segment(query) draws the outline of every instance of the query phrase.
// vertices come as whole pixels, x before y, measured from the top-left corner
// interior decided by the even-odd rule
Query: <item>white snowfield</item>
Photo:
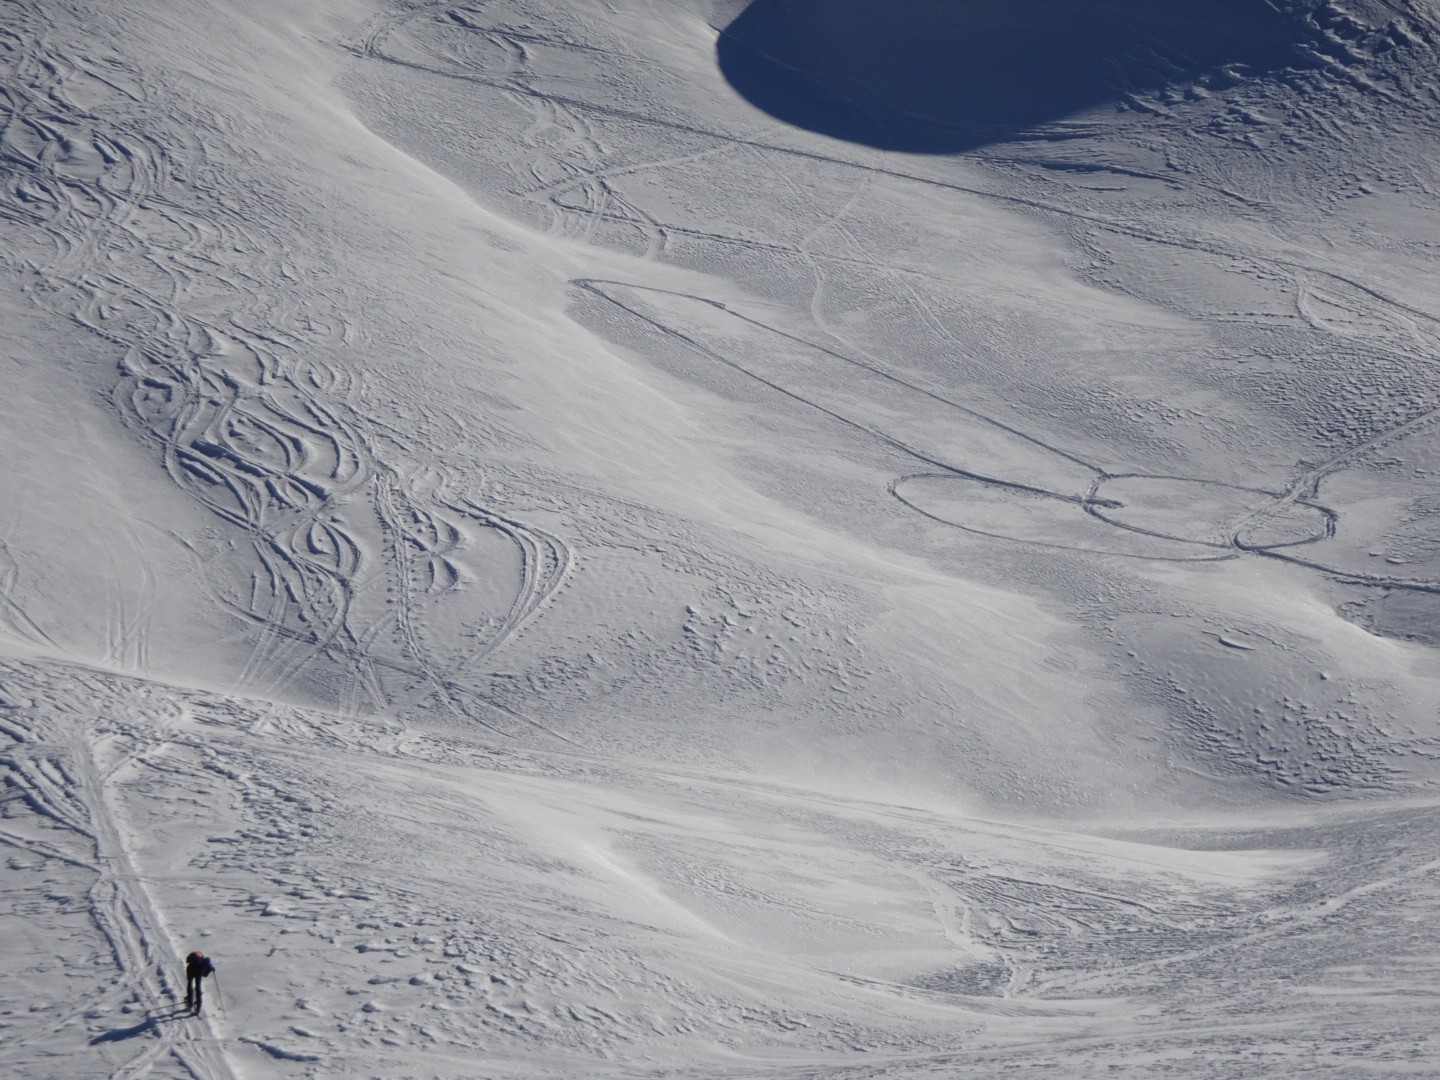
[[[0,1077],[579,1079],[1440,1076],[1440,9],[1433,0],[944,0],[5,0],[0,23]],[[183,957],[198,948],[216,961],[201,1016],[183,1015]]]

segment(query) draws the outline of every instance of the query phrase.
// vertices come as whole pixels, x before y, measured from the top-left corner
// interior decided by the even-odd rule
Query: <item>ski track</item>
[[[218,129],[177,136],[137,118],[165,93],[116,60],[56,48],[45,8],[12,3],[0,42],[0,218],[27,241],[6,257],[34,303],[88,330],[112,349],[118,372],[109,397],[116,418],[153,449],[158,467],[252,552],[254,570],[243,584],[210,577],[207,558],[191,548],[197,571],[219,603],[255,630],[238,684],[279,695],[318,664],[342,669],[352,710],[361,715],[394,707],[396,684],[386,686],[378,669],[422,675],[432,695],[504,736],[521,731],[556,738],[531,719],[466,697],[455,681],[478,670],[551,603],[573,560],[566,541],[490,506],[439,469],[426,476],[385,460],[386,429],[366,417],[357,377],[338,363],[357,336],[340,311],[278,295],[270,283],[296,278],[284,240],[266,232],[268,218],[222,194],[213,175],[226,133]],[[221,1043],[199,1034],[215,1022],[172,1023],[154,1010],[176,998],[174,964],[185,946],[168,932],[109,795],[110,777],[158,750],[142,744],[101,770],[89,726],[75,715],[30,727],[6,713],[5,802],[47,823],[41,835],[0,829],[6,847],[88,878],[85,906],[114,968],[100,991],[59,1008],[44,1027],[0,1048],[0,1060],[23,1060],[29,1046],[49,1045],[123,1001],[131,1016],[150,1016],[136,1028],[97,1035],[117,1079],[154,1075],[167,1061],[194,1077],[234,1076]],[[520,569],[513,601],[472,655],[438,660],[424,637],[428,601],[455,593],[462,576],[452,560],[473,525],[513,544]],[[116,583],[138,584],[137,600],[120,589],[96,600],[105,618],[96,658],[115,669],[145,670],[156,583],[144,565],[133,583],[124,547],[139,541],[120,532],[103,541]],[[22,568],[0,545],[0,617],[11,633],[57,656],[61,651],[19,604]],[[356,616],[357,591],[373,578],[389,579],[393,598],[379,619]],[[369,505],[376,532],[358,532],[356,502]],[[230,306],[229,297],[263,296],[272,309],[263,320],[253,302]],[[77,86],[91,103],[75,103]]]
[[[645,1076],[911,1077],[1111,1067],[1138,1075],[1166,1053],[1214,1054],[1216,1076],[1281,1063],[1287,1045],[1326,1019],[1338,1076],[1381,1060],[1341,968],[1383,940],[1397,995],[1434,977],[1435,807],[1417,804],[1338,824],[1214,832],[1217,865],[1145,866],[1138,852],[1195,853],[1189,842],[1108,840],[786,790],[727,775],[594,758],[529,716],[474,689],[503,651],[557,603],[577,564],[572,542],[471,489],[440,465],[417,467],[367,405],[367,387],[342,361],[365,332],[318,295],[290,301],[270,283],[304,278],[275,220],[213,187],[227,152],[224,122],[183,135],[138,120],[168,93],[115,60],[53,46],[42,6],[13,3],[0,58],[0,213],[28,239],[10,258],[34,302],[108,342],[121,372],[109,395],[115,416],[245,556],[249,574],[209,577],[212,550],[182,539],[215,598],[251,631],[233,695],[146,683],[156,581],[102,598],[106,627],[94,668],[69,662],[20,604],[22,569],[0,541],[0,622],[49,659],[0,659],[0,835],[15,872],[46,875],[20,915],[60,919],[67,961],[111,972],[0,1036],[0,1064],[31,1074],[85,1030],[112,1077],[147,1077],[173,1066],[193,1077],[345,1074],[421,1067],[459,1074],[482,1054],[507,1075],[637,1075],[619,1062],[638,1047]],[[547,212],[552,235],[604,247],[621,230],[646,260],[666,260],[690,240],[795,260],[809,274],[813,338],[695,294],[578,276],[572,290],[624,312],[703,364],[723,366],[918,470],[888,480],[893,500],[945,527],[1029,545],[1047,542],[964,525],[905,496],[930,480],[976,484],[1003,499],[1035,499],[1133,545],[1075,550],[1157,562],[1277,559],[1359,586],[1435,594],[1440,580],[1359,572],[1295,550],[1334,539],[1347,510],[1323,501],[1326,480],[1435,425],[1440,403],[1360,419],[1346,442],[1274,491],[1201,476],[1116,471],[909,377],[826,321],[836,268],[874,273],[938,340],[959,341],[921,287],[928,272],[872,257],[845,219],[867,186],[889,180],[977,196],[1082,230],[1290,277],[1297,321],[1337,339],[1336,310],[1386,327],[1363,346],[1414,361],[1433,359],[1440,317],[1355,276],[1011,191],[984,190],[544,91],[530,67],[542,48],[634,61],[557,35],[484,23],[486,5],[442,2],[378,18],[359,49],[366,58],[497,89],[532,111],[526,200]],[[859,175],[848,201],[815,214],[795,243],[672,223],[624,191],[625,178],[729,154],[793,157]],[[234,948],[289,950],[276,925],[343,958],[314,977],[276,963],[279,1005],[255,1024],[223,1016],[170,1024],[158,1010],[176,1000],[181,939],[154,889],[160,871],[207,883],[206,901],[236,914]],[[826,357],[882,398],[904,403],[1032,471],[995,476],[764,356],[789,350]],[[428,617],[461,586],[464,554],[478,536],[503,540],[518,567],[513,589],[463,656],[436,642]],[[1247,505],[1200,537],[1125,521],[1105,488],[1199,484]],[[870,970],[869,942],[894,930],[848,895],[870,889],[895,907],[937,960],[894,979]],[[658,126],[696,144],[673,155],[615,164],[606,122]],[[273,703],[323,665],[344,673],[334,711]],[[464,740],[417,732],[383,716],[401,705],[433,706],[467,722]],[[168,865],[142,826],[188,816],[204,835]],[[406,840],[446,823],[464,834],[454,847],[418,865]],[[851,968],[774,947],[812,932],[833,937]],[[1368,92],[1388,94],[1343,60],[1352,42],[1327,30],[1331,68]],[[1277,543],[1253,540],[1294,509],[1322,531]],[[1310,976],[1335,987],[1335,1006],[1285,1000],[1287,985]],[[402,36],[439,19],[462,38],[438,54]],[[1288,869],[1244,872],[1241,846],[1296,854]],[[361,777],[385,795],[360,808],[338,797]],[[119,580],[135,536],[108,538],[106,555]],[[275,309],[233,307],[217,298],[254,294]],[[1416,1025],[1425,1003],[1396,1009]],[[776,963],[794,982],[775,994]],[[198,810],[174,793],[206,792]]]
[[[0,1059],[28,1075],[43,1049],[86,1025],[115,1077],[155,1075],[171,1062],[191,1076],[250,1075],[261,1060],[340,1073],[367,1042],[450,1074],[458,1055],[482,1052],[502,1076],[536,1052],[573,1057],[566,1069],[611,1070],[592,1055],[645,1051],[667,1076],[978,1074],[1003,1062],[1039,1069],[1054,1054],[1078,1067],[1143,1058],[1149,1043],[1223,1056],[1234,1039],[1270,1056],[1315,1016],[1297,1000],[1246,1032],[1251,996],[1309,970],[1319,938],[1342,966],[1368,945],[1346,940],[1347,926],[1406,923],[1392,948],[1420,963],[1432,935],[1414,920],[1440,873],[1432,842],[1435,807],[1417,806],[1359,818],[1353,830],[1315,825],[1250,838],[1307,854],[1292,873],[1256,876],[1230,856],[1165,866],[1170,849],[816,794],[704,771],[615,764],[582,753],[504,752],[355,719],[148,685],[130,677],[48,662],[0,663],[8,848],[83,886],[96,940],[115,968],[77,1000],[45,1002],[23,1039],[0,1039]],[[179,991],[180,951],[146,881],[203,890],[195,902],[251,915],[218,944],[227,1011],[179,1023],[166,1019]],[[770,933],[825,933],[861,942],[882,931],[884,915],[863,897],[873,890],[890,905],[902,898],[948,956],[902,982],[866,971],[868,945],[844,968],[845,951],[785,957],[792,992],[775,1002]],[[412,856],[406,836],[455,814],[456,800],[475,801],[456,841],[483,851],[488,883]],[[737,1036],[788,1049],[791,1064],[682,1065],[688,1046]],[[393,795],[349,816],[330,812],[357,774]],[[284,957],[312,942],[326,945],[333,960],[313,972],[287,969]],[[624,913],[604,910],[603,889],[664,899]],[[45,821],[58,838],[48,846],[19,843],[13,833]],[[136,814],[173,838],[161,848],[131,832]],[[1363,1022],[1333,1012],[1338,1052]],[[235,980],[252,968],[266,984],[300,978],[277,994]],[[524,888],[540,858],[547,868],[540,893]],[[177,849],[177,814],[199,826]],[[642,948],[656,934],[669,943],[660,954]],[[252,1002],[257,992],[279,998],[273,1009]],[[701,976],[706,964],[726,973],[718,983]],[[529,906],[554,908],[539,924]]]
[[[172,1009],[178,1002],[173,963],[180,950],[154,903],[139,867],[134,863],[120,815],[107,791],[115,774],[130,762],[126,756],[103,768],[98,764],[94,722],[63,706],[17,706],[11,696],[12,680],[0,688],[4,709],[3,734],[10,742],[1,756],[7,801],[18,800],[58,838],[38,843],[4,829],[0,842],[49,864],[60,863],[87,880],[85,902],[93,928],[113,964],[113,974],[77,1000],[52,1009],[47,1024],[0,1048],[0,1059],[23,1060],[27,1047],[63,1042],[64,1033],[123,1004],[149,1014],[139,1029],[154,1031],[138,1054],[117,1064],[110,1076],[124,1078],[147,1076],[158,1061],[171,1057],[191,1075],[222,1078],[235,1076],[222,1051],[181,1024],[155,1022],[166,1001]],[[78,687],[91,698],[114,699],[99,680],[80,678]],[[80,957],[71,956],[65,962],[84,964]]]
[[[1248,489],[1265,503],[1220,526],[1230,537],[1228,541],[1211,541],[1139,527],[1109,516],[1124,505],[1099,495],[1105,482],[1140,478],[1177,484],[1213,484],[1204,477],[1112,472],[925,388],[910,383],[870,363],[846,356],[824,345],[788,334],[700,297],[608,281],[578,280],[571,283],[580,291],[598,297],[713,362],[730,367],[795,401],[941,472],[911,472],[889,483],[890,494],[909,508],[944,525],[1000,539],[1078,551],[1098,550],[1024,539],[968,526],[932,513],[903,494],[901,488],[909,481],[951,478],[974,482],[999,491],[1013,491],[1070,506],[1116,529],[1178,547],[1197,546],[1221,550],[1228,554],[1167,555],[1160,551],[1129,552],[1111,549],[1106,554],[1157,561],[1217,561],[1245,553],[1284,560],[1358,584],[1423,592],[1440,592],[1440,582],[1379,575],[1360,575],[1280,550],[1333,538],[1339,514],[1314,498],[1319,479],[1354,457],[1399,435],[1394,432],[1316,467],[1302,483],[1312,497],[1302,497],[1299,482],[1285,493]],[[908,411],[913,416],[940,405],[963,422],[994,430],[999,437],[1021,443],[1089,472],[1093,478],[1084,492],[1057,491],[979,473],[937,451],[907,442],[814,396],[820,388],[802,391],[785,384],[783,374],[773,376],[754,367],[752,361],[728,355],[674,325],[628,305],[615,294],[617,288],[715,307],[746,327],[841,361],[886,382],[919,404]],[[1245,532],[1262,529],[1270,518],[1297,504],[1315,512],[1324,526],[1319,535],[1269,545],[1247,542]],[[880,394],[861,394],[857,397],[873,402]],[[758,348],[753,355],[766,356],[775,350]]]
[[[826,329],[821,300],[825,265],[849,266],[874,272],[912,300],[920,317],[943,341],[953,334],[910,283],[917,272],[891,261],[866,258],[863,244],[838,224],[846,212],[843,207],[808,230],[809,239],[829,229],[860,256],[815,249],[808,238],[789,244],[720,233],[662,220],[619,193],[614,181],[732,151],[749,155],[799,195],[784,172],[773,168],[772,155],[816,159],[831,167],[928,186],[937,186],[1041,214],[1077,226],[1291,278],[1302,315],[1310,279],[1355,297],[1359,304],[1403,321],[1411,347],[1402,355],[1422,364],[1440,345],[1440,315],[1399,301],[1375,286],[1326,268],[1108,218],[1098,211],[1030,197],[1016,191],[974,188],[862,162],[692,127],[673,119],[546,92],[527,76],[523,49],[503,74],[486,70],[492,53],[469,51],[467,35],[479,35],[491,43],[512,38],[512,27],[486,25],[484,13],[495,4],[443,3],[415,8],[376,21],[362,46],[366,57],[519,95],[536,110],[537,120],[524,138],[539,149],[542,134],[560,133],[558,145],[547,154],[548,170],[532,163],[529,173],[538,179],[557,168],[568,175],[519,193],[549,209],[554,234],[597,243],[597,226],[607,222],[639,233],[647,259],[664,257],[672,237],[683,236],[710,244],[733,245],[794,259],[809,267],[816,282],[810,308],[817,328]],[[1366,588],[1428,594],[1440,593],[1440,579],[1362,572],[1293,549],[1334,539],[1344,511],[1324,504],[1319,490],[1325,479],[1390,445],[1430,428],[1440,416],[1439,400],[1429,408],[1357,441],[1319,463],[1303,465],[1283,491],[1260,492],[1264,502],[1217,526],[1228,535],[1211,541],[1141,528],[1101,515],[1093,491],[1107,480],[1140,473],[1111,473],[1074,458],[1096,476],[1090,493],[1078,496],[1018,483],[1016,489],[1054,500],[1056,513],[1068,502],[1114,529],[1133,534],[1120,545],[1073,544],[1033,539],[946,518],[901,493],[907,482],[948,476],[977,481],[1002,491],[1010,482],[956,462],[936,462],[922,451],[852,418],[840,419],[944,471],[938,474],[912,473],[890,483],[890,493],[911,510],[945,526],[996,540],[1152,561],[1221,561],[1244,555],[1280,561]],[[686,154],[614,165],[587,115],[685,132],[700,139],[700,148]],[[1323,520],[1323,534],[1276,544],[1254,542],[1246,536],[1295,505],[1309,509]],[[744,360],[718,353],[652,318],[647,322],[767,385],[774,385]],[[819,352],[884,375],[889,364],[838,353],[817,341],[801,342]],[[526,45],[568,51],[589,49],[559,36],[525,33]],[[1176,549],[1198,543],[1217,552],[1197,555],[1146,549],[1144,536]],[[1352,44],[1324,27],[1320,39],[1353,62]],[[791,336],[731,311],[731,317],[749,322],[764,334]],[[1210,482],[1205,476],[1155,475],[1181,484]],[[1034,167],[1034,160],[994,157],[996,163]],[[950,401],[952,408],[988,424],[995,421]],[[1215,187],[1217,194],[1255,206],[1234,192]],[[1175,184],[1178,180],[1141,171],[1136,175]],[[577,279],[575,287],[594,293],[597,283]],[[835,414],[800,394],[798,403]],[[405,35],[404,55],[391,42]],[[756,358],[766,354],[762,343],[754,348]]]
[[[106,112],[82,109],[67,100],[67,82],[104,80],[96,62],[62,55],[44,45],[38,8],[9,31],[10,65],[0,159],[7,162],[5,215],[46,238],[49,249],[26,260],[33,298],[113,345],[122,375],[110,396],[117,416],[154,448],[171,480],[248,544],[257,568],[245,584],[211,583],[216,598],[256,630],[254,647],[240,682],[280,693],[317,664],[345,668],[356,708],[381,710],[390,704],[375,665],[421,671],[434,689],[461,673],[429,656],[422,632],[426,597],[451,593],[461,577],[451,558],[464,541],[460,520],[446,519],[451,477],[414,475],[384,459],[383,433],[360,409],[357,378],[338,363],[356,335],[339,311],[275,294],[268,283],[295,277],[286,257],[237,259],[225,253],[283,251],[276,238],[256,231],[266,220],[207,192],[203,183],[214,149],[162,145],[155,136]],[[564,564],[563,543],[466,496],[468,518],[510,537],[524,566],[514,605],[536,613],[534,556],[543,548]],[[144,663],[144,615],[115,606],[104,652],[112,662]],[[222,323],[208,314],[216,290],[268,297],[271,321],[261,330],[243,306]],[[389,576],[396,599],[379,622],[356,618],[356,594],[370,579]],[[479,653],[492,656],[525,621],[512,611]],[[368,502],[379,527],[373,535],[358,531],[363,512],[337,513],[337,505]],[[399,657],[375,656],[374,644],[392,637],[399,641]]]

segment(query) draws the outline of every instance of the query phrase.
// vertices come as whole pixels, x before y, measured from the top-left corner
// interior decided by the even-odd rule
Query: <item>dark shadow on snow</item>
[[[91,1045],[127,1040],[139,1036],[154,1032],[160,1023],[181,1019],[193,1015],[188,1008],[176,1007],[170,1011],[148,1015],[144,1020],[132,1026],[103,1033],[89,1040]]]
[[[753,0],[720,35],[716,53],[722,73],[741,95],[779,120],[823,134],[884,149],[923,153],[957,153],[1013,138],[1036,127],[1131,94],[1207,80],[1221,85],[1236,78],[1304,65],[1296,46],[1306,35],[1303,27],[1261,0],[757,0]]]

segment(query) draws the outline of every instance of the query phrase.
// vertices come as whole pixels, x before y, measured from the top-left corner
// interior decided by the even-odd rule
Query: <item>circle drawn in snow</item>
[[[1104,521],[1086,512],[1087,500],[1083,496],[1064,496],[953,474],[922,474],[902,478],[891,485],[891,491],[903,504],[932,519],[976,534],[1061,549],[1145,559],[1201,561],[1231,558],[1234,551],[1197,550],[1193,543],[1145,534]]]
[[[1329,511],[1312,503],[1288,501],[1279,493],[1193,478],[1134,474],[1108,477],[1096,485],[1086,506],[1088,513],[1119,528],[1145,535],[1219,548],[1264,548],[1292,546],[1320,541],[1332,533],[1332,517]]]
[[[1144,475],[1106,477],[1087,495],[1063,495],[982,478],[950,474],[920,474],[898,479],[890,489],[903,504],[932,519],[979,535],[1069,550],[1155,560],[1216,561],[1235,557],[1242,550],[1292,546],[1321,540],[1333,531],[1333,514],[1313,504],[1286,501],[1277,493],[1197,479]]]

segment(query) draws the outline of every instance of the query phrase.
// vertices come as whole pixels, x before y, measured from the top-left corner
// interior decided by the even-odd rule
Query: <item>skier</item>
[[[186,959],[186,995],[185,1004],[195,1014],[199,1015],[203,1001],[202,982],[203,978],[215,972],[215,967],[209,958],[197,950],[190,953]]]

